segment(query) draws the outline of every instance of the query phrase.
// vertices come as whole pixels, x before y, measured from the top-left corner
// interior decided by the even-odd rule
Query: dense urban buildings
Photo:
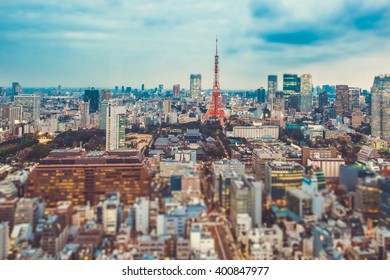
[[[152,80],[136,81],[137,86],[119,80],[109,88],[70,88],[62,85],[44,88],[21,87],[18,82],[0,89],[0,259],[33,260],[47,259],[70,260],[156,260],[164,259],[193,260],[329,260],[390,259],[390,141],[388,97],[390,80],[388,74],[375,77],[371,90],[347,85],[317,84],[322,78],[309,74],[283,74],[283,91],[278,91],[278,75],[262,75],[263,82],[250,89],[236,90],[219,88],[219,56],[217,48],[214,59],[214,79],[212,88],[201,88],[201,74],[185,74],[187,84],[177,76],[171,84],[161,81],[152,84]]]

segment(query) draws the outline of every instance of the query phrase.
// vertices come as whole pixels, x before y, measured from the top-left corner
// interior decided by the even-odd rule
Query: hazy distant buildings
[[[174,98],[179,98],[180,96],[180,84],[177,84],[173,85],[173,90],[172,94]]]
[[[163,111],[164,115],[166,115],[170,114],[171,110],[172,103],[171,100],[164,100],[163,103]]]
[[[125,148],[125,140],[126,118],[126,107],[122,106],[107,106],[106,125],[106,150],[115,150]]]
[[[302,74],[300,78],[300,94],[301,92],[300,108],[301,112],[310,113],[312,110],[312,98],[313,100],[312,91],[313,85],[312,80],[312,76],[309,74]]]
[[[268,75],[268,89],[267,87],[268,93],[268,102],[272,102],[272,101],[275,97],[276,93],[278,89],[277,75]]]
[[[336,88],[336,99],[335,104],[336,108],[336,112],[338,116],[348,116],[349,112],[349,104],[350,100],[349,93],[349,89],[348,85],[337,85]]]
[[[86,89],[84,92],[83,101],[89,101],[90,103],[90,108],[89,106],[90,113],[95,113],[99,108],[100,99],[100,95],[99,90],[98,90],[93,87],[89,89]]]
[[[40,118],[40,111],[39,113],[40,105],[40,96],[37,92],[33,94],[20,94],[14,97],[14,105],[17,106],[21,106],[23,109],[22,116],[22,120],[26,122],[38,122]]]
[[[322,110],[326,107],[328,106],[328,92],[324,91],[325,92],[321,92],[318,97],[318,107],[321,111]]]
[[[190,92],[191,98],[195,99],[199,97],[201,93],[201,74],[191,74],[190,77]]]
[[[90,117],[89,108],[90,102],[88,101],[86,102],[82,101],[80,102],[80,106],[81,124],[81,128],[85,129],[89,128],[90,124]]]
[[[382,75],[380,76],[376,76],[374,80],[373,86],[371,90],[372,93],[371,118],[372,136],[378,137],[389,142],[390,138],[390,79],[390,75]]]

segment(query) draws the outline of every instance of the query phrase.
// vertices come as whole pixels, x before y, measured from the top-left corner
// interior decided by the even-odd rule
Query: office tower
[[[118,94],[119,90],[119,87],[117,86],[116,85],[114,90],[115,94]]]
[[[86,89],[84,93],[83,100],[85,102],[89,101],[90,105],[89,106],[89,112],[91,113],[95,113],[99,108],[100,99],[100,95],[99,90],[98,90],[93,87],[89,89]]]
[[[371,116],[372,96],[372,94],[367,94],[365,98],[365,105],[366,103],[365,111],[367,114],[367,115]]]
[[[325,106],[326,108],[328,105],[328,94],[326,91],[319,93],[318,104],[319,104],[318,108],[322,110],[323,110]]]
[[[378,220],[379,213],[378,208],[378,204],[380,196],[380,192],[379,183],[380,176],[376,173],[371,171],[365,170],[358,170],[358,179],[356,187],[356,193],[354,201],[354,210],[359,213],[361,213],[363,217],[366,221],[370,219],[376,224]]]
[[[67,200],[65,201],[59,201],[56,203],[55,214],[59,216],[60,218],[64,219],[66,226],[70,227],[72,224],[72,217],[74,212],[73,209],[73,204],[71,201]]]
[[[121,86],[121,93],[124,93],[125,91],[125,87],[123,86]]]
[[[208,119],[213,118],[219,119],[218,120],[223,127],[226,116],[224,111],[220,93],[219,76],[219,58],[217,45],[218,41],[218,38],[216,41],[215,68],[214,66],[214,81],[212,95],[210,103],[210,105],[207,112],[204,116],[201,123],[205,123]]]
[[[256,90],[256,95],[257,103],[261,104],[265,102],[266,96],[266,94],[265,89],[261,88],[260,88]]]
[[[272,101],[275,97],[277,90],[278,90],[277,75],[268,75],[268,102],[271,103],[272,103]]]
[[[69,234],[69,230],[63,218],[57,215],[49,215],[47,220],[43,226],[42,232],[41,245],[42,250],[50,256],[52,257],[56,257],[58,253],[62,250],[67,243],[68,236]]]
[[[348,116],[349,112],[349,87],[346,85],[337,85],[336,88],[336,99],[335,104],[336,108],[336,112],[338,116]]]
[[[100,101],[103,102],[105,100],[110,100],[112,96],[112,94],[111,90],[106,90],[104,89],[100,91],[101,97]]]
[[[22,91],[21,86],[19,82],[13,82],[12,85],[12,95],[17,95],[21,93]]]
[[[201,93],[201,74],[191,74],[190,77],[190,92],[191,98],[195,99],[199,97]]]
[[[312,80],[312,76],[309,74],[302,74],[300,78],[300,91],[301,95],[300,106],[300,111],[306,113],[311,113],[312,109],[312,98],[313,100],[312,91],[313,85]]]
[[[371,90],[371,98],[372,102],[371,107],[371,118],[372,136],[377,137],[383,140],[390,141],[390,79],[390,75],[382,75],[380,76],[376,76],[374,80],[373,86]]]
[[[107,106],[106,125],[106,150],[115,150],[125,148],[125,140],[126,118],[126,106]]]
[[[379,202],[379,225],[388,228],[386,229],[390,229],[390,179],[388,178],[383,178],[379,180],[380,195]]]
[[[164,100],[163,103],[163,111],[164,115],[166,115],[170,114],[171,110],[171,100]]]
[[[283,77],[283,87],[284,97],[287,102],[288,100],[290,95],[294,93],[298,93],[300,90],[300,78],[295,74],[284,74]]]
[[[126,93],[130,93],[132,89],[131,87],[126,87]]]
[[[120,223],[119,215],[120,209],[119,211],[120,203],[120,193],[118,192],[109,192],[111,193],[107,193],[105,199],[102,204],[102,219],[103,229],[105,233],[106,234],[111,235],[115,235],[119,227]]]
[[[100,107],[100,129],[106,130],[107,128],[107,108],[111,106],[117,106],[118,104],[117,99],[109,100],[106,99],[102,101]]]
[[[144,91],[145,89],[145,85],[143,83],[141,86],[141,91]]]
[[[136,197],[144,196],[149,194],[149,176],[143,162],[142,154],[135,150],[103,151],[88,152],[81,150],[53,150],[48,157],[42,159],[40,163],[29,176],[25,191],[25,197],[32,198],[42,196],[49,207],[55,207],[57,202],[63,200],[71,200],[74,206],[84,205],[88,202],[92,205],[97,205],[103,195],[109,192],[116,191],[120,192],[120,198],[122,203],[129,205],[134,203]]]
[[[21,106],[11,106],[9,109],[9,118],[8,116],[9,121],[11,134],[14,134],[15,132],[15,125],[16,125],[22,122],[23,114],[23,107]]]
[[[361,89],[356,87],[349,87],[349,103],[348,101],[349,109],[349,113],[351,113],[353,112],[355,108],[359,108],[360,106],[360,101]]]
[[[22,106],[23,108],[22,116],[22,120],[28,122],[38,122],[40,118],[40,96],[37,92],[33,94],[20,94],[14,97],[14,105],[17,106]]]
[[[79,104],[80,109],[81,121],[81,128],[85,129],[89,128],[90,124],[90,115],[89,111],[90,103],[89,101],[85,102],[84,101],[80,101],[80,106]]]
[[[58,117],[55,113],[54,115],[51,115],[49,121],[49,132],[54,133],[58,130]]]
[[[0,260],[4,260],[7,259],[8,255],[9,245],[9,235],[10,230],[7,222],[0,222]]]
[[[180,96],[180,84],[177,84],[173,85],[173,94],[172,94],[174,98],[179,98]]]
[[[304,167],[301,165],[296,163],[280,161],[272,161],[265,164],[265,185],[266,191],[271,197],[272,201],[276,204],[280,206],[286,206],[286,190],[294,188],[301,188],[304,171]]]
[[[273,101],[274,103],[272,107],[273,109],[271,113],[271,115],[274,119],[275,118],[283,119],[285,109],[285,105],[284,94],[282,91],[277,91],[275,95],[275,97]]]
[[[301,95],[298,93],[291,93],[289,96],[287,104],[287,108],[289,109],[293,109],[298,112],[300,112],[301,99]]]
[[[134,203],[135,215],[135,228],[137,232],[141,232],[144,234],[148,234],[149,232],[149,208],[150,202],[148,197],[139,197],[138,199],[137,197],[135,204]]]

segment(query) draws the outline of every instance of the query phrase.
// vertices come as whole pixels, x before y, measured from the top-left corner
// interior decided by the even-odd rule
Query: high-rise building
[[[361,89],[356,87],[349,87],[349,113],[352,113],[354,110],[355,109],[360,107],[360,101]]]
[[[294,93],[298,93],[300,90],[300,78],[295,74],[284,74],[283,77],[283,87],[284,97],[286,101],[288,100],[290,95]]]
[[[92,205],[97,205],[107,192],[119,191],[121,202],[127,205],[133,204],[136,197],[145,196],[149,195],[149,175],[146,168],[143,163],[142,154],[135,150],[103,151],[86,152],[80,149],[74,150],[53,150],[48,157],[42,159],[40,163],[29,176],[26,186],[25,193],[25,197],[32,198],[42,196],[48,207],[55,207],[58,201],[67,200],[71,200],[74,206],[84,205],[88,202]],[[12,206],[8,203],[9,206],[4,214],[11,215]],[[0,216],[2,207],[0,202]]]
[[[275,97],[273,101],[273,107],[272,105],[273,111],[272,109],[271,115],[274,119],[275,118],[283,119],[285,110],[285,106],[284,93],[281,91],[277,91],[275,95]]]
[[[172,94],[174,98],[179,98],[180,96],[180,84],[177,84],[173,85],[173,94]]]
[[[14,105],[17,106],[22,106],[23,108],[22,116],[22,120],[28,122],[38,122],[40,118],[40,96],[37,92],[33,94],[20,94],[14,97]]]
[[[199,97],[201,93],[201,74],[191,74],[190,77],[190,92],[191,98],[195,99]]]
[[[90,102],[88,101],[85,102],[83,101],[80,102],[80,106],[81,124],[81,128],[85,129],[89,128],[90,124],[90,117],[89,108]]]
[[[272,161],[265,164],[265,187],[268,194],[270,195],[273,202],[280,206],[286,206],[286,190],[294,188],[301,188],[304,171],[304,167],[302,165],[295,163],[279,161]]]
[[[126,106],[108,106],[106,116],[106,150],[115,150],[125,148],[125,140],[126,118]]]
[[[349,89],[348,85],[337,85],[336,88],[336,102],[335,100],[336,111],[337,115],[342,116],[348,116],[349,114],[349,100],[350,102],[349,93]]]
[[[286,108],[291,109],[293,109],[298,112],[300,112],[301,99],[301,95],[298,93],[291,93],[289,96],[287,104],[289,106]]]
[[[172,103],[171,100],[164,100],[163,103],[163,111],[164,115],[169,115],[171,111],[171,107]]]
[[[372,135],[381,139],[388,141],[390,140],[390,79],[390,75],[382,75],[380,76],[376,76],[374,80],[373,86],[371,90],[371,99],[372,103],[371,108],[371,119]]]
[[[102,220],[103,228],[105,233],[111,235],[115,235],[119,227],[120,223],[119,217],[120,197],[120,193],[118,192],[111,192],[106,194],[106,197],[102,204]]]
[[[9,227],[7,222],[0,222],[0,260],[4,260],[7,259],[8,255],[9,245]]]
[[[15,125],[22,122],[23,114],[23,107],[21,106],[11,106],[9,110],[9,120],[10,130],[13,135],[15,132]]]
[[[272,103],[272,101],[275,97],[276,93],[278,89],[277,75],[268,75],[268,90],[267,88],[268,94],[268,102],[271,103]]]
[[[105,100],[110,100],[112,96],[112,94],[111,90],[107,90],[103,89],[103,91],[102,89],[100,93],[101,95],[101,100],[100,100],[101,102]]]
[[[149,234],[149,210],[150,202],[148,197],[138,197],[134,205],[135,211],[135,225],[136,231],[141,232],[145,234]]]
[[[56,257],[59,252],[63,249],[67,242],[67,239],[69,234],[69,230],[63,218],[57,215],[50,215],[44,225],[43,224],[41,243],[41,247],[44,252],[53,257]]]
[[[323,108],[328,106],[328,94],[325,90],[323,93],[322,91],[319,95],[318,105],[319,109],[324,110],[322,109],[325,109]]]
[[[354,210],[359,213],[361,213],[366,221],[370,219],[376,224],[378,220],[379,213],[378,208],[378,203],[380,196],[380,190],[378,185],[378,181],[380,178],[377,173],[370,171],[362,170],[358,172],[358,179],[356,189],[356,193],[354,201]]]
[[[312,110],[312,98],[313,100],[312,91],[313,85],[312,80],[312,76],[309,74],[302,74],[300,78],[300,94],[301,92],[300,108],[301,112],[310,113]]]
[[[265,89],[261,88],[260,88],[256,90],[256,95],[257,103],[261,104],[265,102],[266,98],[266,94]]]
[[[102,129],[106,130],[107,128],[107,108],[111,106],[117,106],[118,104],[118,100],[115,99],[109,100],[106,99],[102,101],[100,107],[100,129]]]
[[[12,95],[17,95],[21,93],[22,91],[22,90],[21,86],[19,82],[13,82],[12,85]]]
[[[89,107],[90,113],[95,113],[99,108],[100,99],[100,95],[99,90],[98,90],[93,87],[89,89],[86,89],[84,92],[83,101],[87,102],[88,101],[90,102],[90,106]]]

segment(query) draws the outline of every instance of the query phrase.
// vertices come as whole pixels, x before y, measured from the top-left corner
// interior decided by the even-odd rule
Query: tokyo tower
[[[220,93],[219,78],[219,70],[218,41],[218,37],[216,40],[215,68],[214,69],[214,80],[212,96],[210,103],[210,105],[207,112],[204,116],[201,123],[205,123],[208,119],[213,118],[217,118],[220,122],[223,127],[226,116],[222,105],[222,101]]]

